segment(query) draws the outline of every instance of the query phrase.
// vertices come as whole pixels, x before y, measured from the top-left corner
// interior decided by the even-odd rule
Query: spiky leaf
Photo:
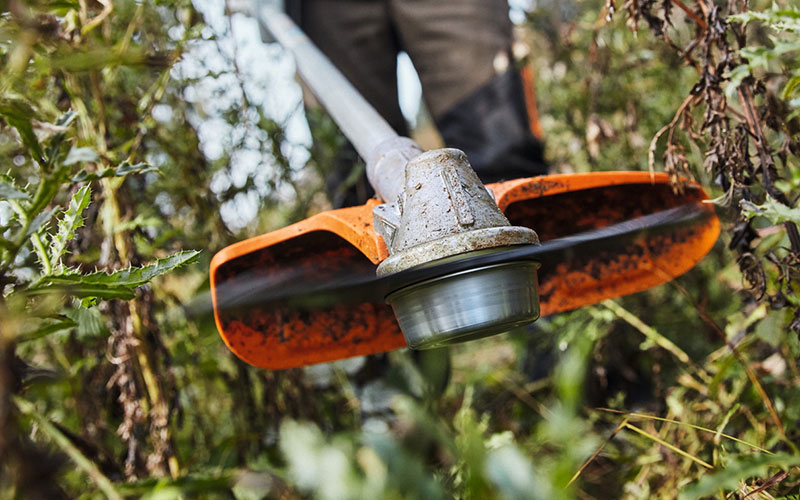
[[[24,236],[24,238],[28,238],[33,234],[41,232],[45,227],[54,215],[58,207],[55,207],[50,209],[43,212],[39,213],[34,218]]]
[[[75,231],[83,225],[84,220],[82,214],[87,207],[91,199],[91,192],[88,185],[80,188],[74,195],[71,200],[67,209],[58,223],[58,232],[53,237],[50,246],[50,261],[53,269],[59,270],[64,267],[61,263],[61,258],[64,254],[67,242],[75,237]]]
[[[800,208],[791,208],[767,195],[766,201],[759,206],[747,201],[741,201],[742,214],[748,219],[758,216],[765,217],[773,224],[780,224],[786,222],[791,222],[800,223]]]
[[[58,275],[45,276],[29,289],[29,293],[36,294],[52,292],[58,292],[77,297],[96,297],[106,299],[130,299],[134,297],[134,288],[145,284],[157,276],[171,271],[194,261],[199,254],[199,251],[183,251],[163,259],[158,259],[150,265],[119,270],[112,273],[98,272],[87,274],[82,274],[75,272]]]
[[[15,187],[13,184],[2,179],[0,179],[0,199],[12,200],[13,199],[29,199],[29,195],[25,192]]]
[[[115,168],[108,167],[98,172],[92,173],[82,170],[70,179],[74,182],[87,182],[112,177],[123,177],[129,174],[136,173],[144,173],[158,170],[157,168],[143,162],[132,165],[126,161]]]

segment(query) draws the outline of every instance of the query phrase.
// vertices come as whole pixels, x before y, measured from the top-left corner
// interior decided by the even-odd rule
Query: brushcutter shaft
[[[378,195],[385,201],[394,201],[402,190],[405,162],[381,162],[386,156],[406,158],[415,156],[422,151],[412,140],[398,135],[378,113],[287,15],[268,5],[268,2],[256,2],[256,16],[261,26],[279,43],[294,55],[298,72],[367,164],[369,180]],[[394,172],[395,165],[401,168]]]

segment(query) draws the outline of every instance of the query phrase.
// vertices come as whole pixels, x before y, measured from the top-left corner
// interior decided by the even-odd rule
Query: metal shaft
[[[388,169],[380,160],[387,156],[399,156],[406,159],[420,153],[421,149],[410,139],[399,136],[377,112],[287,15],[264,3],[257,2],[256,16],[262,28],[269,32],[275,40],[294,55],[298,72],[367,164],[369,180],[378,195],[385,201],[394,201],[402,190],[404,174],[402,168],[405,162],[390,162],[392,168]],[[400,170],[389,172],[377,170],[394,170],[398,166]]]

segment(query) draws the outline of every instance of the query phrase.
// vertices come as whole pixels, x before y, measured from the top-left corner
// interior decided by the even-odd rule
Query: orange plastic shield
[[[227,294],[249,295],[247,283],[318,283],[353,275],[368,275],[388,254],[383,241],[373,230],[372,209],[378,202],[373,200],[365,205],[325,212],[284,228],[232,245],[217,253],[211,262],[211,283],[215,319],[223,340],[236,355],[250,364],[267,369],[283,369],[396,349],[407,346],[389,306],[380,300],[328,305],[312,310],[260,303],[256,291],[249,296],[245,307],[221,307]],[[705,200],[707,196],[698,185],[692,184],[681,194],[673,193],[667,175],[642,172],[605,172],[599,173],[552,175],[488,185],[511,224],[535,228],[542,242],[604,227],[660,211]],[[612,254],[600,252],[595,256],[568,259],[538,271],[541,315],[547,315],[648,289],[687,272],[711,249],[721,229],[710,205],[703,205],[709,216],[699,223],[661,233],[641,241],[628,241]]]

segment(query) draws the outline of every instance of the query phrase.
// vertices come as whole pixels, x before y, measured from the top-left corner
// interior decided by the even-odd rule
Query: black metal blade
[[[222,310],[256,307],[273,308],[277,307],[307,310],[324,309],[335,305],[380,302],[391,292],[421,281],[466,270],[514,261],[535,261],[540,263],[543,270],[572,259],[588,259],[602,251],[622,251],[633,241],[666,233],[677,228],[701,224],[713,215],[702,203],[690,203],[598,229],[533,245],[511,247],[503,251],[446,261],[441,264],[431,263],[380,278],[366,269],[341,269],[334,275],[308,277],[295,275],[291,269],[277,275],[240,274],[236,279],[219,285],[217,309]]]

